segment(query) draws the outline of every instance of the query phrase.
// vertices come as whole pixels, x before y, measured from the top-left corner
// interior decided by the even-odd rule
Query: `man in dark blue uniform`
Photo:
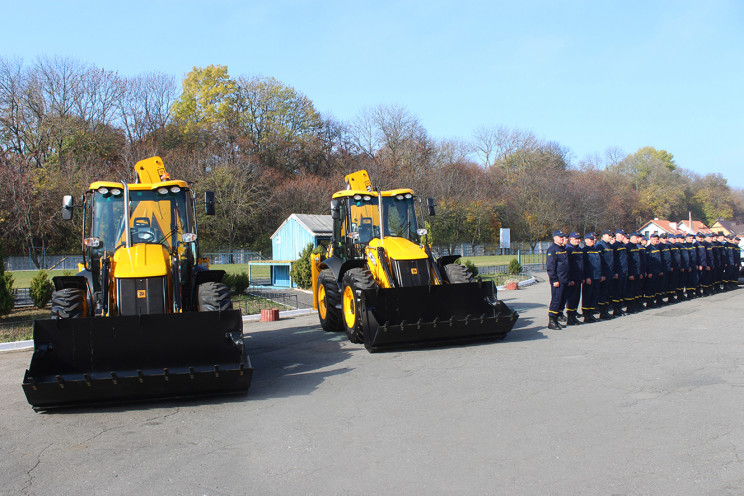
[[[562,231],[558,230],[553,233],[553,243],[548,249],[546,253],[546,267],[551,287],[551,299],[549,307],[549,320],[548,329],[560,330],[562,327],[558,321],[558,315],[562,312],[565,301],[564,292],[569,282],[569,269],[568,256],[564,246],[563,246],[565,235]]]
[[[698,268],[698,275],[697,296],[703,296],[707,294],[706,288],[707,272],[708,255],[705,240],[705,234],[701,231],[696,233],[696,241],[695,245],[697,254]]]
[[[609,320],[613,318],[609,311],[611,307],[611,291],[613,284],[615,274],[614,267],[614,253],[612,248],[613,236],[612,231],[605,229],[602,233],[601,239],[595,246],[600,253],[601,259],[602,277],[600,281],[598,306],[601,320]]]
[[[637,245],[639,249],[640,271],[640,276],[639,287],[637,293],[637,310],[642,311],[645,307],[646,300],[645,297],[645,288],[647,268],[646,267],[646,247],[647,241],[643,234],[637,231],[636,233]]]
[[[615,280],[615,286],[612,294],[613,314],[614,317],[622,316],[626,314],[622,307],[624,303],[625,288],[627,283],[628,255],[623,240],[626,234],[622,228],[615,231],[615,241],[612,246],[615,257],[615,269],[617,277]]]
[[[650,243],[646,250],[646,298],[647,308],[653,308],[659,306],[660,296],[660,289],[663,276],[663,262],[659,240],[659,234],[654,233],[650,235]]]
[[[640,258],[639,249],[637,243],[637,236],[634,231],[629,237],[623,236],[622,241],[625,247],[627,256],[627,263],[628,269],[626,286],[623,297],[624,303],[627,309],[627,313],[637,313],[638,311],[636,303],[636,299],[638,287],[638,283],[640,280]]]
[[[568,286],[565,291],[567,319],[566,325],[578,325],[583,323],[577,319],[577,314],[582,284],[584,279],[583,256],[583,252],[580,246],[581,236],[579,232],[572,232],[569,237],[569,244],[565,246],[569,261],[569,281]]]
[[[733,288],[737,289],[739,285],[738,284],[741,267],[741,252],[739,244],[741,240],[738,236],[735,236],[733,240],[734,250],[734,268],[732,269],[733,283]]]
[[[600,311],[598,307],[600,286],[604,278],[602,274],[601,249],[595,245],[596,239],[595,233],[590,232],[584,235],[583,261],[584,269],[584,283],[582,289],[582,313],[584,317],[584,323],[598,322],[598,320],[593,314]]]
[[[738,279],[738,266],[736,262],[736,256],[735,252],[739,249],[738,245],[734,244],[734,234],[730,234],[726,237],[725,246],[727,255],[728,265],[725,277],[725,286],[726,290],[735,289]]]
[[[688,300],[697,296],[698,276],[698,271],[699,265],[698,261],[697,248],[694,242],[695,237],[692,233],[688,233],[685,237],[685,245],[688,256],[689,262],[685,285],[686,287],[686,297]]]
[[[715,253],[712,246],[713,235],[711,231],[705,234],[705,239],[703,243],[705,248],[706,262],[703,267],[703,291],[706,296],[714,293],[713,285],[716,261],[715,258]]]
[[[676,242],[677,241],[676,234],[669,234],[667,240],[670,253],[671,263],[671,271],[669,280],[668,299],[669,303],[673,303],[677,302],[677,290],[680,277],[681,255]]]
[[[661,252],[664,274],[661,279],[659,292],[659,296],[656,301],[660,305],[669,304],[668,299],[666,302],[662,299],[669,297],[670,285],[670,275],[672,268],[672,261],[668,243],[668,233],[661,233],[659,237],[660,241],[659,248]]]

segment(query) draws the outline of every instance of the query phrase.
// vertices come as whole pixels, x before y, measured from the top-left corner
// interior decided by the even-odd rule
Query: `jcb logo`
[[[137,298],[146,298],[146,290],[137,290]]]
[[[411,270],[411,274],[413,275],[417,275],[418,271],[417,272],[417,268],[412,268]]]

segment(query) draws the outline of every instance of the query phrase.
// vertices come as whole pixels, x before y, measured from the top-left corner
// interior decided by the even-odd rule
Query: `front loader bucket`
[[[250,387],[252,369],[243,343],[241,311],[232,311],[69,319],[37,320],[34,325],[34,352],[22,385],[28,401],[36,410],[101,402],[110,403],[168,397],[182,397],[207,394],[244,392]]]
[[[370,352],[392,347],[402,347],[426,344],[440,344],[488,339],[502,340],[517,322],[518,314],[496,298],[496,288],[492,281],[457,284],[366,290],[361,292],[359,302],[362,306],[364,322],[364,345]]]

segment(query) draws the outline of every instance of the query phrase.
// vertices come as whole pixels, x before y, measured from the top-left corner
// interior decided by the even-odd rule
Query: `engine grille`
[[[421,286],[430,284],[430,279],[428,259],[418,259],[416,260],[395,260],[392,264],[395,277],[402,287],[417,286]]]
[[[151,277],[147,278],[117,279],[117,304],[120,315],[134,315],[157,314],[165,313],[166,305],[166,286],[165,277]]]

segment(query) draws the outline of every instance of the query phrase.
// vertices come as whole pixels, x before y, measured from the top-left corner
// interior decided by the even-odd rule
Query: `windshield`
[[[410,194],[391,197],[383,197],[384,227],[384,235],[405,238],[417,244],[420,242],[419,238],[414,201],[414,197]],[[378,204],[378,196],[365,195],[350,199],[349,217],[350,222],[349,233],[356,233],[353,237],[356,243],[367,244],[371,239],[380,235],[380,224]]]
[[[162,194],[155,190],[137,191],[130,191],[130,232],[132,245],[140,243],[162,243],[170,252],[176,247],[183,233],[192,231],[191,211],[187,208],[187,191],[182,189],[175,193],[168,191]],[[93,193],[90,238],[97,238],[98,242],[94,250],[98,253],[105,251],[112,252],[126,243],[125,223],[123,194],[101,193],[97,191]]]

